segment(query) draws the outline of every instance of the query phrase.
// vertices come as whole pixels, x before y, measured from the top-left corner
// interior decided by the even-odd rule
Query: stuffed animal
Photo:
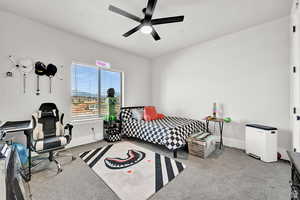
[[[108,121],[115,121],[117,119],[116,106],[117,102],[117,98],[115,96],[115,92],[114,88],[109,88],[107,91],[107,95],[106,102],[108,109],[107,113],[105,117],[105,120]]]

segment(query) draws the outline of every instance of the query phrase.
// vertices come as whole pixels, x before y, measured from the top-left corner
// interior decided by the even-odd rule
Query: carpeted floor
[[[230,148],[226,148],[219,152],[219,150],[210,157],[204,160],[190,155],[184,152],[179,152],[178,160],[184,163],[187,167],[178,177],[149,199],[154,200],[167,200],[171,199],[176,200],[242,200],[285,200],[289,199],[289,184],[290,170],[287,162],[280,162],[268,164],[254,159],[246,155],[243,151]],[[31,183],[31,188],[33,196],[33,200],[115,200],[119,199],[102,180],[79,159],[71,163],[66,159],[62,159],[64,171],[60,174],[56,176],[56,169],[54,164],[48,165],[46,162],[44,167],[50,166],[48,169],[34,173]],[[172,157],[172,154],[161,147],[137,141],[132,141],[134,144],[139,145],[162,154]],[[104,142],[94,144],[78,147],[71,150],[75,156],[86,150],[94,149],[107,144]]]

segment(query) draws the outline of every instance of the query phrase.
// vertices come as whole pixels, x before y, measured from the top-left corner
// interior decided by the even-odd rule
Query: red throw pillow
[[[157,119],[162,119],[166,116],[164,114],[158,113],[157,115]]]
[[[157,119],[157,113],[155,107],[151,106],[147,106],[145,107],[144,108],[144,119],[145,121],[149,121]]]

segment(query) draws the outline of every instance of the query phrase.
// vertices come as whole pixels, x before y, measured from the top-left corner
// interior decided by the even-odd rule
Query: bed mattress
[[[184,118],[178,117],[171,117],[169,116],[162,119],[154,120],[151,121],[137,120],[131,117],[130,111],[122,111],[125,117],[122,118],[122,134],[128,137],[132,137],[156,144],[164,145],[166,147],[170,150],[174,150],[183,147],[186,143],[187,137],[194,133],[202,131],[206,131],[206,126],[202,121]]]

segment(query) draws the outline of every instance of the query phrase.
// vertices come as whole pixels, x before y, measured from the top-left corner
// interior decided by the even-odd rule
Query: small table
[[[114,120],[116,121],[104,121],[104,139],[108,142],[114,142],[119,141],[121,140],[120,125],[120,121],[118,120]]]
[[[209,129],[209,123],[211,122],[219,124],[220,138],[220,142],[219,149],[222,149],[223,145],[223,131],[224,123],[224,119],[220,118],[213,118],[209,119],[207,118],[205,119],[206,123],[206,127],[208,132],[210,132]]]

